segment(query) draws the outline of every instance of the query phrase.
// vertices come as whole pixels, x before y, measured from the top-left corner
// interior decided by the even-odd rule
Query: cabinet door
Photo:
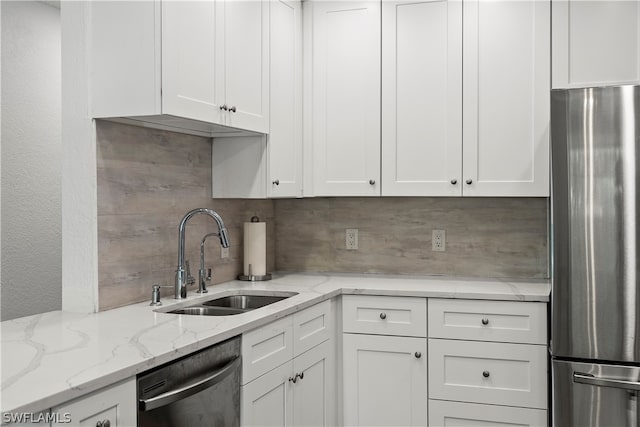
[[[108,421],[112,427],[136,425],[137,418],[136,395],[136,381],[134,377],[123,382],[92,393],[87,396],[81,397],[71,402],[52,409],[52,413],[60,415],[62,421],[64,414],[69,414],[71,421],[74,426],[96,426],[98,422]],[[53,422],[54,427],[67,425],[64,422],[60,423]]]
[[[335,400],[336,396],[333,345],[333,341],[326,341],[321,344],[295,358],[293,362],[293,375],[302,374],[293,386],[293,426],[336,426],[335,411]]]
[[[223,49],[221,33],[215,29],[223,27],[223,2],[219,1],[167,1],[162,3],[162,113],[198,120],[223,124],[226,114],[220,108],[224,103]]]
[[[547,427],[547,411],[534,409],[491,405],[485,405],[435,400],[429,400],[429,427],[447,426],[472,427],[476,426],[491,427]]]
[[[442,0],[428,1],[401,0],[382,2],[382,196],[460,196],[462,185],[461,179],[462,167],[462,2]]]
[[[380,193],[380,2],[324,1],[313,3],[313,37],[312,132],[314,188],[314,196],[376,196]]]
[[[241,425],[246,426],[292,426],[292,410],[293,406],[292,387],[293,383],[290,379],[294,362],[290,361],[247,384],[242,386]]]
[[[552,5],[552,82],[553,88],[581,87],[640,83],[640,1],[615,1],[553,0]]]
[[[463,147],[463,196],[549,196],[549,188],[550,52],[550,0],[528,1],[490,1],[468,0],[464,6],[463,59]]]
[[[426,339],[422,338],[344,334],[343,342],[344,402],[344,426],[427,426],[427,374]]]
[[[270,21],[270,129],[268,143],[269,171],[268,196],[273,197],[302,197],[302,10],[300,1],[275,0],[270,3],[271,12]]]
[[[225,0],[224,6],[224,74],[226,95],[225,100],[230,110],[228,114],[227,123],[231,126],[263,133],[269,133],[269,2],[265,0]]]

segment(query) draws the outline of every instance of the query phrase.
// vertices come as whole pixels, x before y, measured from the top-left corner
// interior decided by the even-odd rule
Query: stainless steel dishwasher
[[[236,337],[139,375],[137,379],[138,410],[137,419],[139,427],[188,426],[240,426],[241,347],[240,337]]]

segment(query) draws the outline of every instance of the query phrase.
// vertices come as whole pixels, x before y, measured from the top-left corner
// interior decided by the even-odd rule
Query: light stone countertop
[[[157,312],[145,302],[98,313],[80,314],[57,311],[1,322],[1,412],[35,412],[47,409],[193,352],[260,326],[314,304],[341,294],[355,294],[549,302],[550,285],[548,280],[468,279],[437,276],[399,276],[344,274],[315,274],[279,273],[270,282],[252,282],[232,281],[211,287],[203,298],[190,289],[189,304],[200,298],[207,299],[245,291],[294,291],[299,295],[247,313],[225,317],[179,315]],[[163,309],[179,301],[165,297]]]

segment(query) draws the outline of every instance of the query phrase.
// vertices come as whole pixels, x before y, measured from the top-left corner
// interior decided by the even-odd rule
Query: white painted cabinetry
[[[125,427],[137,425],[137,409],[136,378],[131,378],[115,385],[110,386],[51,409],[53,414],[58,414],[59,419],[64,421],[60,423],[53,422],[53,426],[58,427],[69,425],[62,414],[69,414],[71,425],[93,427],[99,425],[106,425],[107,420],[111,427]]]
[[[241,422],[243,426],[332,426],[336,424],[335,350],[334,343],[334,310],[332,301],[326,301],[247,333],[243,335],[243,366]]]
[[[343,300],[343,412],[344,426],[398,426],[427,426],[426,402],[427,398],[427,374],[426,299],[422,298],[344,295]]]
[[[467,196],[512,196],[545,197],[549,195],[550,47],[550,1],[495,1],[465,0],[463,4],[464,15],[463,46],[463,194]]]
[[[311,94],[311,145],[312,152],[313,196],[380,196],[380,2],[368,1],[311,1],[312,28],[307,30],[311,32],[312,41]]]
[[[266,133],[269,129],[269,2],[265,0],[237,1],[156,1],[146,2],[92,2],[88,19],[91,37],[90,69],[92,93],[92,116],[98,118],[124,118],[127,122],[204,135],[226,135],[234,131],[216,125],[230,126],[251,131]],[[114,32],[114,22],[119,24]]]
[[[460,425],[500,425],[512,423],[517,425],[546,426],[548,401],[547,385],[548,371],[548,356],[546,330],[546,304],[529,302],[429,299],[428,305],[429,315],[428,329],[429,333],[429,426]]]
[[[269,2],[270,12],[269,84],[270,90],[270,104],[269,111],[270,123],[268,136],[217,137],[213,139],[212,154],[212,198],[239,198],[298,197],[302,196],[303,163],[302,118],[302,9],[300,0],[274,0]]]
[[[459,1],[421,1],[402,0],[382,2],[382,196],[460,196],[462,192],[462,11],[463,3]]]
[[[635,0],[623,1],[595,0],[591,1],[581,0],[553,0],[552,5],[552,84],[553,88],[567,88],[640,83],[640,1]]]

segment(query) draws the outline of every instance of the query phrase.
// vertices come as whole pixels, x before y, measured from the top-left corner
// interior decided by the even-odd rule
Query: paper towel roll
[[[266,267],[266,222],[250,222],[244,224],[244,276],[262,276],[267,274]]]

